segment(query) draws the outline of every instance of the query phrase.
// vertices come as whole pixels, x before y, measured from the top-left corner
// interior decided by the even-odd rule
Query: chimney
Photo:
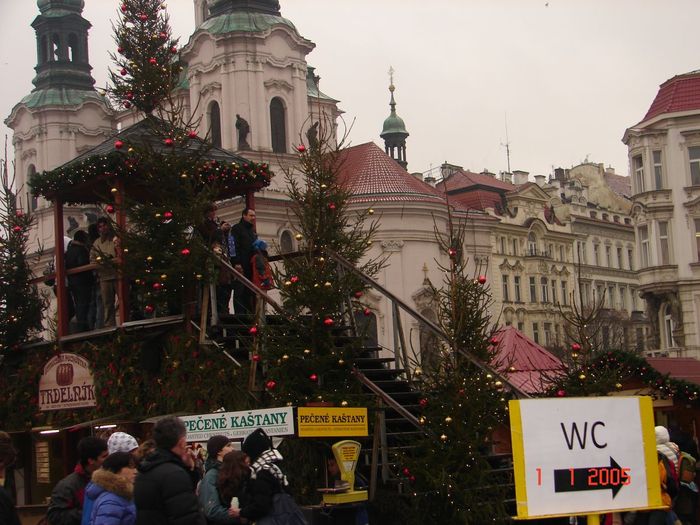
[[[512,185],[513,179],[513,174],[508,172],[501,172],[501,177],[503,182],[511,183]]]
[[[436,186],[436,183],[437,179],[431,175],[427,175],[423,180],[425,183],[430,185],[434,187]]]
[[[440,171],[441,169],[441,174],[443,179],[447,178],[451,175],[463,169],[461,166],[453,165],[446,162],[441,165]],[[427,183],[427,177],[426,180]]]
[[[528,182],[529,172],[524,171],[520,170],[514,170],[513,172],[514,180],[514,184],[519,185],[525,184]]]
[[[545,181],[546,177],[545,175],[534,175],[535,181],[538,186],[542,187],[545,185]]]
[[[489,176],[493,178],[495,178],[495,173],[490,172],[488,169],[484,169],[480,174],[481,175]]]
[[[563,168],[555,168],[554,173],[556,181],[557,180],[561,181],[565,181],[567,178],[567,172],[568,171]]]
[[[423,174],[420,172],[415,172],[410,174],[412,176],[418,180],[421,181],[423,181]]]

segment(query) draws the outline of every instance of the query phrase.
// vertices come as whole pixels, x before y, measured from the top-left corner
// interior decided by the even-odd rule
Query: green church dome
[[[390,104],[391,110],[390,116],[386,118],[383,124],[383,129],[380,135],[380,137],[384,138],[391,135],[404,135],[407,137],[409,134],[406,129],[403,119],[396,114],[396,103],[394,99],[394,87],[392,83],[389,89],[391,93],[391,100]]]
[[[46,16],[67,14],[71,12],[78,13],[82,13],[84,6],[84,0],[37,0],[38,7],[41,13]]]

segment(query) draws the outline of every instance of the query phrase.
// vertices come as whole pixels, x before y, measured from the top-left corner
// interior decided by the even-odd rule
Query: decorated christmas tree
[[[3,158],[0,162],[0,289],[0,366],[7,366],[9,362],[16,362],[20,357],[22,344],[26,343],[34,332],[41,328],[42,317],[45,301],[38,291],[36,286],[30,282],[33,276],[30,265],[28,250],[29,232],[34,222],[33,216],[18,204],[14,186],[14,177],[10,176],[7,162]]]
[[[300,251],[296,254],[285,257],[277,278],[286,312],[291,323],[284,332],[270,328],[262,333],[265,351],[264,358],[269,365],[265,385],[271,403],[300,405],[318,401],[353,405],[359,392],[359,384],[351,375],[351,363],[362,344],[362,337],[352,337],[354,319],[373,313],[363,303],[364,285],[354,273],[341,270],[331,254],[338,254],[368,276],[374,276],[382,266],[384,260],[365,257],[378,224],[371,209],[350,211],[350,195],[339,179],[344,158],[343,141],[337,144],[331,134],[332,127],[321,121],[317,135],[312,137],[308,145],[301,143],[297,146],[300,167],[285,174]]]
[[[437,315],[437,324],[448,338],[435,341],[435,358],[414,370],[415,384],[423,392],[418,417],[425,433],[411,448],[410,452],[398,458],[399,471],[408,492],[411,509],[409,521],[417,523],[483,524],[506,522],[504,483],[494,473],[494,465],[490,462],[491,440],[494,430],[505,422],[506,395],[501,382],[485,366],[493,362],[495,341],[489,313],[491,299],[485,276],[473,275],[468,271],[464,254],[464,225],[451,227],[447,234],[438,236],[442,248],[449,256],[450,265],[442,268],[445,278],[440,288],[433,288],[434,304]]]

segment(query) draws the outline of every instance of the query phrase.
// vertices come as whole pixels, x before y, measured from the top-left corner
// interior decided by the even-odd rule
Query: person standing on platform
[[[90,254],[90,262],[99,264],[100,265],[97,271],[102,302],[104,319],[103,327],[112,327],[116,325],[115,316],[115,309],[116,287],[117,271],[114,265],[113,261],[116,257],[116,242],[114,234],[108,219],[105,217],[100,217],[97,222],[100,237],[94,241]]]
[[[68,289],[73,301],[76,320],[76,326],[77,332],[83,332],[89,330],[89,325],[88,318],[94,283],[93,273],[90,269],[78,273],[67,275]],[[65,268],[67,270],[90,264],[89,239],[87,232],[79,230],[74,233],[73,239],[66,250],[65,257]]]
[[[233,259],[234,266],[238,271],[243,273],[248,280],[252,280],[252,271],[251,258],[254,252],[253,244],[257,238],[255,230],[255,221],[256,215],[255,210],[245,207],[242,212],[241,220],[231,228],[236,249],[236,253]],[[234,309],[236,314],[250,314],[253,310],[254,296],[253,292],[240,282],[236,280],[234,283]]]

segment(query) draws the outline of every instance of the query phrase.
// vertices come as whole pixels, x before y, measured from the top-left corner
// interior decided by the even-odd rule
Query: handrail
[[[385,403],[416,427],[422,431],[426,431],[425,427],[423,427],[415,416],[390,396],[364,375],[357,367],[353,368],[353,373],[359,381],[381,399]]]
[[[342,266],[351,271],[366,284],[377,290],[415,319],[424,325],[431,332],[445,342],[450,343],[449,338],[445,332],[433,322],[412,308],[403,301],[370,277],[361,272],[349,261],[339,254],[326,247],[326,253]],[[472,364],[485,372],[493,375],[506,384],[521,397],[526,398],[532,397],[515,385],[500,373],[473,356],[462,348],[457,347],[456,350],[466,359]]]

